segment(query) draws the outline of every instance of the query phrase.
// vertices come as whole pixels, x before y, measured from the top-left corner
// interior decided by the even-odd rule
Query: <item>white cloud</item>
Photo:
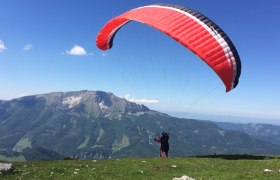
[[[147,104],[151,103],[155,104],[153,103],[159,103],[159,100],[152,99],[148,99],[142,98],[144,99],[139,99],[129,98],[130,96],[131,95],[127,94],[125,95],[125,99],[131,102],[140,103],[147,103]]]
[[[66,51],[67,54],[72,55],[81,56],[88,55],[92,55],[92,53],[88,54],[84,48],[78,45],[75,45],[74,47],[69,50]]]
[[[27,44],[25,45],[24,45],[23,49],[24,51],[28,51],[32,49],[33,47],[33,45],[31,44]]]
[[[102,56],[105,57],[109,54],[107,53],[102,53]]]
[[[0,41],[0,52],[1,52],[7,49],[5,46],[4,42],[1,40]]]

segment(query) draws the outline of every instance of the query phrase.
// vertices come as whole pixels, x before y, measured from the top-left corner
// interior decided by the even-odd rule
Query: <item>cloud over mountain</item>
[[[131,95],[127,94],[125,95],[125,99],[131,102],[140,103],[159,103],[159,100],[153,99],[146,99],[144,98],[140,99],[130,98],[130,96]]]

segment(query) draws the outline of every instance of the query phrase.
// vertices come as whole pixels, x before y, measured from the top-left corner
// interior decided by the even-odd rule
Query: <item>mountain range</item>
[[[280,145],[280,126],[276,125],[260,123],[250,123],[242,124],[238,123],[220,122],[211,122],[217,125],[221,128],[228,130],[243,132],[249,135],[258,139]]]
[[[159,136],[162,131],[168,132],[170,136],[170,156],[176,157],[181,156],[193,156],[219,154],[280,154],[280,147],[279,143],[272,142],[268,138],[264,138],[237,129],[226,128],[213,122],[209,122],[192,119],[176,118],[163,113],[152,110],[145,106],[130,102],[123,98],[120,98],[111,93],[99,91],[77,91],[73,92],[57,92],[37,95],[27,96],[7,101],[0,101],[0,158],[13,158],[17,157],[23,160],[60,159],[67,157],[82,159],[96,159],[116,157],[157,157],[159,150],[159,144],[152,139]]]

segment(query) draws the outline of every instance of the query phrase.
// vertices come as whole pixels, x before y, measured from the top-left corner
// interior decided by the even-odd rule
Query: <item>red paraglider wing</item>
[[[226,34],[212,21],[203,15],[189,8],[175,5],[158,4],[156,5],[152,5],[140,7],[126,12],[125,13],[110,20],[100,31],[96,39],[96,43],[99,48],[103,50],[111,49],[114,37],[117,31],[125,24],[132,20],[147,24],[163,32],[174,39],[193,52],[209,65],[217,74],[225,84],[227,92],[231,90],[237,86],[241,70],[241,64],[239,56],[235,47]]]

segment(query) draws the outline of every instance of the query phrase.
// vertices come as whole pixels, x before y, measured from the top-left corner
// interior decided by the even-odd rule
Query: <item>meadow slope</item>
[[[48,161],[41,161],[21,162],[13,163],[13,167],[17,170],[13,173],[1,173],[0,179],[81,179],[159,179],[172,179],[175,177],[180,177],[186,175],[195,179],[279,179],[280,171],[280,160],[278,157],[254,156],[214,156],[210,157],[197,157],[175,158],[162,159],[158,158],[128,158],[120,159],[98,160],[70,160]]]

